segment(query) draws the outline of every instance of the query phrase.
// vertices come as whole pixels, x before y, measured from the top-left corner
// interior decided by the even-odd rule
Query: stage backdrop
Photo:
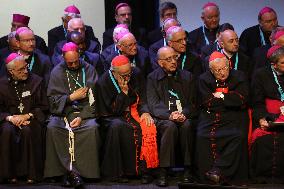
[[[31,17],[29,27],[34,30],[35,34],[39,35],[45,39],[47,44],[47,31],[56,26],[61,25],[61,18],[64,12],[64,9],[66,6],[74,4],[79,8],[80,12],[85,24],[92,26],[96,37],[102,42],[102,34],[105,29],[105,17],[104,0],[0,0],[1,7],[0,10],[0,36],[7,35],[10,31],[11,22],[13,13],[18,13],[30,16]]]
[[[209,1],[214,2],[219,5],[221,16],[220,23],[228,22],[232,24],[239,35],[240,35],[242,31],[246,28],[250,26],[256,25],[258,23],[257,18],[258,13],[261,8],[265,6],[269,6],[273,8],[277,12],[278,16],[279,25],[284,25],[284,0],[211,0]],[[201,26],[203,22],[200,17],[201,15],[201,9],[204,4],[210,0],[172,0],[177,5],[178,11],[178,18],[182,25],[187,31],[191,31],[196,28]],[[168,0],[160,0],[160,3],[166,1]]]

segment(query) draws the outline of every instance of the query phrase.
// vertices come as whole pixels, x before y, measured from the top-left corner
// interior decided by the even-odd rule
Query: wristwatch
[[[28,114],[30,117],[31,120],[32,118],[33,120],[34,116],[32,113],[28,113]]]
[[[224,101],[224,94],[222,92],[220,95],[220,99],[221,97]]]

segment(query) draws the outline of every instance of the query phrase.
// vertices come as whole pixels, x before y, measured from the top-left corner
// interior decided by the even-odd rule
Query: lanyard
[[[132,63],[131,61],[131,67],[136,67],[136,60],[134,56]]]
[[[34,63],[34,55],[33,53],[31,61],[28,67],[29,71],[33,71],[32,70]]]
[[[277,77],[275,69],[274,69],[272,65],[271,67],[274,78],[275,81],[278,86],[278,91],[280,94],[282,103],[284,100],[284,93],[282,87],[281,87]]]
[[[234,70],[237,70],[238,66],[239,56],[238,58],[238,53],[237,51],[235,61]],[[221,51],[222,55],[223,54],[228,58],[225,53],[223,49]],[[230,62],[230,59],[229,60]],[[230,64],[230,66],[231,66],[231,65]]]
[[[70,75],[77,85],[82,88],[86,86],[86,82],[85,71],[84,67],[82,67],[82,72],[83,86],[72,76],[68,70],[66,70],[68,76],[69,73]]]
[[[62,25],[64,33],[65,38],[67,38],[67,31],[65,27],[63,26],[65,25]]]
[[[259,29],[261,40],[261,45],[263,46],[267,45],[266,44],[263,32],[260,27],[259,25]]]
[[[170,94],[171,95],[177,98],[178,99],[179,99],[178,94],[174,92],[172,91],[174,90],[168,90],[168,91]]]
[[[238,60],[239,60],[238,56],[238,52],[236,53],[235,64],[234,69],[237,70],[238,66]]]
[[[186,59],[186,54],[184,54],[182,62],[182,69],[183,71],[184,67]]]
[[[163,45],[164,47],[167,46],[166,40],[167,39],[163,38]]]
[[[116,89],[118,93],[121,93],[121,90],[114,78],[113,74],[112,74],[111,70],[109,70],[109,74],[112,82]]]
[[[206,42],[206,45],[209,45],[209,41],[205,33],[205,26],[203,25],[202,29],[205,42]]]
[[[220,52],[222,49],[219,44],[217,40],[216,45],[217,52],[218,50]]]

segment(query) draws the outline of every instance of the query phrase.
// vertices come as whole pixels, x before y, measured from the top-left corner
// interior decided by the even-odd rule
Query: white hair
[[[15,62],[19,61],[23,61],[21,60],[25,61],[24,57],[23,56],[19,56],[17,57],[11,61],[7,64],[6,65],[7,70],[14,69],[15,67]]]
[[[73,19],[69,20],[68,25],[68,31],[71,27],[72,29],[73,24],[76,22],[82,22],[84,26],[84,23],[82,19],[80,18],[71,18]]]
[[[64,12],[63,18],[71,17],[72,18],[81,18],[81,15],[79,14],[67,12]]]
[[[14,38],[15,38],[16,34],[16,31],[12,31],[14,32],[10,32],[8,35],[8,41],[9,41]]]
[[[169,28],[168,28],[166,32],[166,40],[169,41],[173,38],[173,34],[177,33],[178,32],[184,31],[184,29],[182,27],[178,26],[173,26]]]
[[[221,57],[223,58],[217,58],[209,62],[209,68],[211,69],[213,65],[213,64],[218,63],[223,59],[227,60],[226,61],[226,66],[229,66],[229,62],[227,58],[225,57]]]

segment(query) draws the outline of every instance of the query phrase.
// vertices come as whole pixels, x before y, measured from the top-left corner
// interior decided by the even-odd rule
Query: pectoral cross
[[[21,114],[23,113],[24,107],[23,103],[19,103],[21,104],[18,106],[18,108]]]

